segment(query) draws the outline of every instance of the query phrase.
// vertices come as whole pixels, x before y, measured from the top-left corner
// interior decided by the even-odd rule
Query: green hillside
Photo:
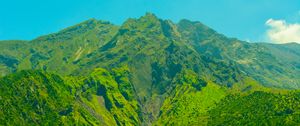
[[[73,88],[65,84],[61,77],[53,74],[47,74],[43,72],[37,71],[22,71],[15,74],[11,75],[5,77],[0,80],[1,87],[0,88],[1,99],[0,106],[0,125],[69,125],[76,124],[80,125],[89,124],[94,124],[99,125],[102,121],[93,116],[90,112],[78,103],[76,103],[76,99],[70,91]]]
[[[30,41],[15,40],[11,41],[0,41],[0,100],[0,125],[180,125],[300,125],[299,115],[300,61],[300,45],[295,43],[277,45],[266,43],[249,43],[233,38],[228,38],[199,22],[191,21],[185,19],[175,23],[169,20],[158,19],[154,14],[149,13],[137,19],[131,18],[119,26],[103,21],[91,19],[74,26],[62,30],[56,33],[42,36]]]

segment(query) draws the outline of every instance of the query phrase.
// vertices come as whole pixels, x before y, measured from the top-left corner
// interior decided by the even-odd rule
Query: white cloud
[[[248,42],[252,42],[250,39],[246,38],[245,41]]]
[[[266,21],[266,25],[270,27],[267,31],[267,33],[266,33],[268,38],[271,42],[281,44],[279,43],[284,43],[295,42],[300,43],[300,24],[296,23],[294,24],[290,24],[288,23],[284,20],[280,20],[268,19],[270,20]]]

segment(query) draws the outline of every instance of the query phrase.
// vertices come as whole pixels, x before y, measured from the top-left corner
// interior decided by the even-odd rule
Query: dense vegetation
[[[297,93],[282,94],[278,94],[263,92],[259,91],[245,96],[237,95],[232,95],[228,96],[224,99],[214,108],[210,112],[210,120],[209,125],[220,125],[224,124],[231,125],[300,125],[300,96],[299,92]]]
[[[0,80],[0,97],[0,125],[69,125],[76,124],[80,125],[89,124],[88,122],[92,121],[96,124],[100,125],[100,120],[98,120],[82,106],[76,102],[75,98],[69,91],[73,89],[67,85],[65,85],[63,80],[59,76],[51,74],[47,74],[39,71],[21,71],[21,72],[11,75],[5,77]]]
[[[69,77],[61,78],[60,76],[39,71],[22,71],[5,77],[0,80],[1,87],[0,88],[0,101],[0,117],[1,125],[18,125],[22,124],[33,125],[71,125],[73,124],[80,125],[136,125],[141,124],[139,116],[141,112],[137,101],[134,95],[132,86],[128,80],[128,72],[126,67],[122,68],[116,69],[111,73],[104,69],[97,69],[87,77]]]
[[[42,36],[31,41],[0,41],[0,76],[4,76],[0,80],[0,125],[296,125],[300,125],[299,104],[300,98],[298,89],[300,88],[300,45],[294,43],[282,45],[277,45],[262,43],[249,43],[226,37],[199,22],[194,22],[187,20],[182,20],[176,24],[168,20],[159,19],[154,15],[149,13],[138,19],[128,19],[122,26],[116,26],[108,22],[91,19],[53,34]]]

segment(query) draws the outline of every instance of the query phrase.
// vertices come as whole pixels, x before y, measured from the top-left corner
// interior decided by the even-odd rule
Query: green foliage
[[[79,125],[83,124],[94,125],[138,125],[142,123],[139,116],[140,112],[139,106],[134,94],[133,88],[128,79],[129,72],[127,67],[115,68],[112,73],[111,73],[104,69],[97,69],[88,77],[66,77],[63,79],[55,74],[49,74],[39,71],[24,71],[4,77],[0,81],[1,99],[0,108],[0,117],[1,125],[17,125],[21,124],[34,125]]]
[[[97,95],[102,96],[104,97],[105,103],[106,108],[110,111],[118,125],[137,125],[141,123],[139,116],[140,112],[140,109],[136,100],[133,99],[133,89],[131,85],[126,77],[126,72],[127,74],[128,70],[127,68],[114,69],[114,74],[117,76],[114,76],[109,72],[104,69],[98,68],[91,75],[90,82],[94,82],[96,83]]]
[[[203,87],[201,91],[198,91],[194,89],[189,85],[182,86],[178,86],[172,91],[172,95],[166,99],[161,109],[160,115],[158,121],[154,124],[157,125],[179,125],[177,126],[186,125],[206,125],[209,117],[209,115],[207,112],[210,108],[214,107],[222,98],[226,96],[226,91],[217,85],[212,83],[210,83],[205,87]]]
[[[209,125],[296,125],[300,124],[300,105],[299,107],[300,101],[300,97],[299,93],[279,94],[268,93],[260,91],[259,92],[255,92],[245,96],[237,95],[229,95],[219,103],[216,107],[209,111],[210,114]]]
[[[202,87],[206,86],[207,84],[207,82],[203,80],[198,76],[197,75],[197,74],[192,71],[188,70],[186,70],[176,76],[176,85],[190,85],[196,89],[196,90],[200,91]]]
[[[11,75],[5,77],[0,80],[0,125],[64,125],[84,125],[89,124],[90,121],[93,121],[95,125],[99,125],[100,121],[91,116],[91,114],[89,113],[75,102],[75,98],[71,95],[69,91],[72,88],[66,85],[65,84],[61,77],[52,74],[48,74],[38,71],[21,71],[21,72]]]

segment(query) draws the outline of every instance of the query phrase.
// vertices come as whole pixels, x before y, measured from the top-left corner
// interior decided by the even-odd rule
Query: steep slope
[[[100,104],[96,102],[92,102],[94,98],[102,101],[103,106],[107,111],[112,118],[116,123],[118,125],[140,125],[142,121],[140,116],[141,114],[141,110],[136,97],[133,86],[128,79],[128,68],[124,66],[124,67],[114,69],[110,72],[104,69],[100,68],[95,69],[90,76],[89,76],[80,83],[83,83],[83,88],[81,94],[81,99],[87,102],[91,105],[95,107],[94,109],[99,115],[103,115],[102,110],[97,109],[97,107]],[[109,124],[112,125],[114,124]]]

